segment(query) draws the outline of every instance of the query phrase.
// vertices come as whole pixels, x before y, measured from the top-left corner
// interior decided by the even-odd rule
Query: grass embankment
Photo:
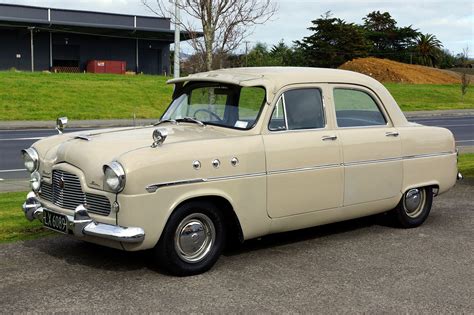
[[[16,192],[14,193],[0,193],[0,243],[22,240],[33,239],[45,236],[52,233],[44,228],[40,222],[36,220],[30,223],[25,217],[21,209],[21,206],[24,201],[26,196],[26,192]]]
[[[168,78],[161,76],[137,75],[139,76],[98,74],[64,74],[0,72],[0,120],[53,120],[61,116],[67,116],[72,120],[93,119],[132,118],[134,114],[139,118],[158,118],[168,105],[170,100],[173,87],[165,84]]]
[[[71,120],[124,118],[129,120],[135,114],[136,118],[158,118],[166,108],[169,103],[173,87],[164,83],[168,78],[160,76],[139,75],[135,76],[124,75],[86,74],[57,74],[18,72],[0,72],[0,120],[53,120],[61,116],[68,116]],[[459,84],[445,85],[431,85],[387,83],[386,85],[403,110],[407,111],[418,110],[463,109],[474,109],[474,90],[469,90],[462,103]]]
[[[468,91],[463,100],[461,98],[461,89],[459,84],[436,85],[432,84],[415,84],[393,83],[386,83],[385,85],[397,102],[403,111],[434,110],[463,109],[474,109],[474,86],[471,86]]]
[[[36,220],[32,222],[28,222],[20,208],[25,199],[26,192],[15,193],[0,193],[0,243],[22,240],[34,239],[55,233],[42,227],[40,222]],[[462,154],[460,156],[458,165],[460,171],[464,176],[466,178],[474,179],[474,154]]]

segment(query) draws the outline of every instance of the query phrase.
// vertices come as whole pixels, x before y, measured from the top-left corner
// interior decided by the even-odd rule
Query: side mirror
[[[156,148],[158,146],[162,145],[162,144],[166,139],[168,134],[166,130],[162,129],[163,130],[157,129],[155,129],[152,134],[153,140],[152,148]]]
[[[68,118],[66,117],[58,117],[56,123],[56,129],[60,135],[61,134],[62,134],[64,129],[66,126],[68,122]]]

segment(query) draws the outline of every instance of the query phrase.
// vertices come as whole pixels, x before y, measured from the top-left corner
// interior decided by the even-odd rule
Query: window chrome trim
[[[320,86],[305,86],[303,87],[291,87],[285,90],[281,93],[277,99],[277,101],[274,106],[267,124],[267,130],[272,133],[296,132],[306,131],[323,130],[328,130],[328,122],[324,94],[323,88]],[[290,91],[299,90],[303,90],[305,89],[314,89],[319,90],[321,97],[321,105],[324,122],[324,126],[315,128],[295,129],[288,129],[288,123],[286,107],[285,93]],[[283,107],[285,122],[285,129],[280,130],[276,130],[270,129],[270,123],[272,119],[273,114],[278,103],[281,98],[283,101]]]
[[[372,128],[376,127],[380,128],[382,127],[387,128],[393,127],[393,124],[385,108],[382,102],[376,93],[369,89],[363,86],[353,86],[349,84],[337,85],[339,84],[332,84],[332,93],[334,108],[335,118],[335,125],[337,129],[349,129],[368,128]],[[386,122],[386,124],[382,125],[370,125],[366,126],[362,125],[360,126],[342,127],[338,125],[337,116],[336,103],[334,95],[334,91],[337,89],[350,90],[361,92],[367,94],[373,101]]]

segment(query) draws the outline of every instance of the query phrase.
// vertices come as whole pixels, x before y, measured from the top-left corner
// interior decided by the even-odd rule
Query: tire
[[[391,211],[399,226],[406,228],[414,228],[420,226],[427,218],[431,210],[433,198],[433,191],[431,187],[418,188],[410,189],[404,193],[399,203],[396,208]]]
[[[159,241],[154,250],[156,262],[167,271],[173,275],[180,276],[189,276],[199,274],[208,271],[216,262],[221,254],[226,241],[226,233],[224,219],[217,206],[210,202],[202,201],[191,201],[180,206],[172,213],[166,225]]]

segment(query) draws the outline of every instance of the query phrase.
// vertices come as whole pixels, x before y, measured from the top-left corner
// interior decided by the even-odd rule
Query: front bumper
[[[123,227],[115,225],[100,223],[95,222],[89,215],[86,208],[82,205],[79,205],[74,212],[74,216],[66,215],[68,232],[77,237],[82,237],[86,235],[127,243],[138,243],[144,241],[145,233],[143,229],[138,227]],[[35,192],[31,192],[27,194],[27,199],[23,205],[23,210],[27,219],[30,221],[37,219],[43,223],[43,206],[36,196]]]

